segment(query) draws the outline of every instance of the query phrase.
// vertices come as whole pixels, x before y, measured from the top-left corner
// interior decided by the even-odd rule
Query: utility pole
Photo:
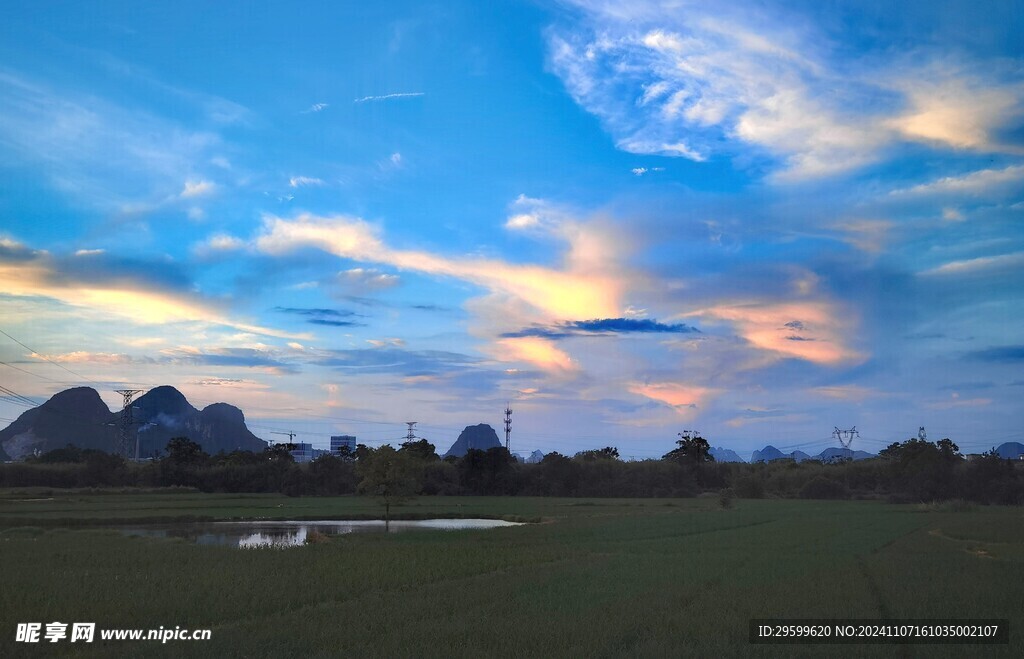
[[[119,452],[125,459],[131,459],[131,449],[130,432],[133,425],[134,425],[132,401],[135,395],[142,392],[142,390],[135,390],[126,389],[114,391],[123,396],[123,406],[120,419],[119,430]],[[136,436],[135,457],[138,460],[138,443]]]
[[[510,451],[510,439],[512,419],[512,410],[509,403],[506,404],[504,424],[505,432],[505,447],[507,451]]]

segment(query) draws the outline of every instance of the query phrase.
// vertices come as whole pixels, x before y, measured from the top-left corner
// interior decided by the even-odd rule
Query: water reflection
[[[384,533],[386,524],[381,520],[349,521],[325,520],[321,521],[255,521],[154,525],[143,527],[124,527],[119,530],[128,535],[167,538],[182,538],[200,545],[226,545],[242,548],[265,547],[287,547],[303,545],[311,532],[315,531],[327,536],[369,532]],[[446,530],[485,529],[520,525],[520,523],[489,519],[430,519],[426,520],[401,520],[391,521],[389,531],[393,533],[418,530]]]

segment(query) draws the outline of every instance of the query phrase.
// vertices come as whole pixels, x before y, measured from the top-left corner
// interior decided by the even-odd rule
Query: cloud
[[[425,92],[409,92],[407,93],[393,93],[384,95],[372,96],[367,96],[354,99],[354,103],[361,103],[383,101],[406,98],[419,97],[424,96]]]
[[[864,357],[847,346],[842,330],[848,329],[848,318],[826,302],[807,302],[799,301],[778,303],[756,302],[744,304],[724,304],[686,314],[691,316],[728,321],[736,326],[738,334],[755,347],[775,353],[783,357],[797,358],[820,364],[836,366],[841,364],[861,361]]]
[[[977,196],[1000,192],[1012,194],[1019,193],[1021,184],[1024,179],[1024,165],[1016,165],[997,169],[984,169],[957,176],[944,177],[929,183],[921,184],[908,188],[894,190],[889,194],[895,196],[956,195]]]
[[[568,354],[555,346],[551,341],[541,337],[530,336],[526,337],[506,338],[497,341],[492,349],[492,353],[498,361],[509,362],[526,362],[550,373],[570,374],[579,371],[580,367]]]
[[[162,324],[176,322],[200,322],[227,326],[254,333],[285,338],[306,338],[274,329],[241,322],[231,318],[221,309],[221,304],[191,292],[192,284],[172,262],[155,262],[111,258],[104,254],[66,258],[28,249],[18,245],[16,249],[0,245],[0,293],[19,297],[38,296],[55,300],[72,307],[115,314],[141,324]]]
[[[337,281],[348,287],[364,291],[371,290],[381,290],[394,287],[399,284],[401,279],[398,275],[382,272],[374,268],[353,268],[337,273]]]
[[[607,335],[631,333],[700,333],[697,329],[684,324],[665,324],[652,319],[624,318],[609,318],[580,321],[568,321],[552,326],[537,326],[512,332],[503,333],[502,337],[508,338],[527,337],[562,338],[581,335]]]
[[[832,225],[831,229],[844,233],[844,242],[864,252],[872,254],[880,254],[886,246],[888,235],[894,226],[890,221],[861,219],[859,220],[850,220]]]
[[[397,269],[460,279],[522,301],[553,319],[602,316],[613,317],[619,314],[619,300],[624,284],[615,271],[614,247],[604,237],[582,225],[565,230],[570,246],[564,269],[558,269],[535,265],[515,264],[495,259],[447,257],[422,251],[392,249],[383,242],[377,229],[360,219],[342,216],[322,217],[304,214],[289,220],[268,215],[264,221],[264,232],[255,240],[258,249],[270,254],[283,254],[302,248],[314,247],[343,258],[388,265]]]
[[[966,356],[970,359],[988,362],[1004,363],[1019,362],[1024,361],[1024,345],[1008,345],[988,348],[970,352]]]
[[[204,180],[190,180],[185,182],[184,187],[179,196],[184,199],[191,199],[210,195],[216,190],[217,186],[212,182]]]
[[[289,186],[293,188],[315,186],[321,186],[326,183],[320,178],[301,176],[294,176],[289,179]]]
[[[192,130],[138,107],[129,107],[99,98],[58,91],[24,77],[0,71],[0,143],[4,148],[0,155],[4,159],[13,157],[20,168],[38,167],[38,174],[59,191],[85,203],[112,211],[139,205],[138,200],[153,203],[181,193],[181,181],[195,174],[196,163],[209,162],[213,152],[220,144],[220,137],[213,132]],[[209,99],[187,96],[187,102],[205,105]]]
[[[210,236],[204,241],[193,246],[193,252],[202,257],[209,257],[215,255],[239,250],[245,248],[246,244],[243,240],[228,234],[219,233]]]
[[[834,385],[832,386],[821,386],[813,388],[810,391],[815,394],[833,399],[844,400],[859,402],[879,394],[872,389],[857,385]]]
[[[365,326],[365,324],[357,321],[347,319],[361,316],[351,311],[321,308],[292,308],[276,307],[275,311],[290,314],[304,316],[309,324],[336,327],[356,327]]]
[[[908,112],[891,120],[890,124],[910,139],[935,142],[958,149],[990,150],[1003,151],[1006,147],[992,142],[992,134],[995,128],[1006,124],[1008,120],[1018,118],[1021,108],[1021,89],[1009,87],[993,87],[990,81],[953,76],[941,71],[937,77],[928,76],[921,80],[908,79],[902,86],[909,106]]]
[[[370,374],[381,373],[405,376],[432,375],[465,369],[473,366],[479,360],[467,355],[453,352],[433,350],[411,351],[396,346],[376,347],[375,348],[325,351],[314,363],[343,372]]]
[[[326,103],[314,103],[306,110],[302,112],[307,113],[318,113],[328,108],[330,104]]]
[[[954,261],[921,272],[921,276],[964,275],[1014,269],[1024,266],[1024,252],[1016,252],[1008,254]]]
[[[171,362],[206,366],[251,368],[274,374],[292,374],[300,372],[295,364],[282,361],[271,350],[248,348],[215,348],[204,350],[191,347],[179,347],[160,351]]]
[[[627,386],[628,392],[654,400],[669,406],[681,413],[687,413],[700,406],[713,391],[705,387],[692,385],[687,383],[665,382],[643,383],[634,382]]]
[[[111,353],[100,353],[85,351],[74,351],[69,353],[57,354],[49,354],[45,355],[32,353],[31,357],[47,361],[62,363],[83,363],[106,364],[126,364],[137,361],[130,356],[125,354]]]
[[[850,37],[821,21],[816,25],[790,8],[749,3],[729,6],[647,0],[597,2],[574,0],[571,15],[548,31],[549,62],[577,103],[599,118],[618,148],[626,152],[684,158],[700,162],[717,153],[734,156],[750,148],[777,161],[776,180],[797,180],[838,174],[878,161],[890,146],[907,141],[960,150],[1018,152],[1018,148],[1001,144],[992,136],[1013,124],[1019,115],[1024,86],[1000,79],[988,62],[957,61],[946,50],[933,53],[945,66],[920,65],[922,49],[914,45],[878,53],[862,51],[855,62],[849,57]]]

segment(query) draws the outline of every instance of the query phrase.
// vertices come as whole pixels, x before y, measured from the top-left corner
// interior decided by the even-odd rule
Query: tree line
[[[967,461],[949,438],[932,443],[914,438],[888,446],[875,458],[857,461],[843,460],[829,462],[781,460],[755,464],[714,462],[707,441],[700,437],[685,437],[661,459],[622,461],[615,446],[581,452],[571,456],[549,453],[537,464],[522,464],[504,448],[470,449],[463,458],[439,458],[434,445],[424,440],[377,448],[361,445],[297,465],[284,445],[272,446],[262,452],[238,451],[210,455],[188,437],[172,438],[162,458],[138,464],[101,451],[67,446],[21,462],[0,465],[0,487],[190,487],[209,492],[275,492],[292,496],[362,494],[379,497],[390,507],[391,502],[412,495],[497,495],[587,497],[689,497],[715,491],[725,498],[882,499],[899,503],[962,500],[987,504],[1024,504],[1024,463],[1002,459],[993,451]]]

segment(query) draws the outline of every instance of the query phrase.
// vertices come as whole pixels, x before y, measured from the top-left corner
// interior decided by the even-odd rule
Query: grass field
[[[185,517],[238,518],[334,518],[380,516],[374,500],[359,498],[290,498],[268,495],[29,493],[0,494],[0,656],[422,656],[600,657],[605,656],[890,656],[907,657],[1022,656],[1024,645],[1024,508],[980,507],[969,511],[863,502],[743,500],[723,511],[715,499],[643,500],[496,498],[418,498],[398,510],[408,516],[509,516],[544,521],[526,526],[479,531],[349,535],[298,548],[241,550],[169,540],[121,536],[116,530],[84,526],[98,520],[153,520]],[[759,646],[748,644],[748,620],[764,618],[1010,618],[1011,644],[991,646]],[[13,643],[16,622],[93,621],[106,628],[213,628],[211,641],[57,643],[46,647]]]

